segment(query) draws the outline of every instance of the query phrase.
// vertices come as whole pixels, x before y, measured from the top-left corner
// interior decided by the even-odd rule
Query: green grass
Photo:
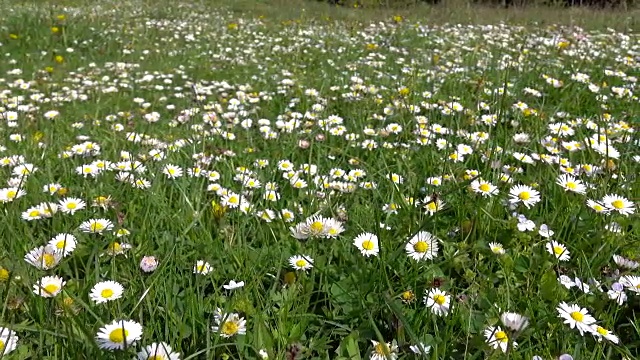
[[[369,359],[377,349],[371,340],[399,346],[386,358],[469,359],[554,359],[566,353],[577,359],[637,359],[640,342],[637,289],[624,289],[628,299],[620,306],[606,294],[622,276],[634,284],[636,271],[614,263],[613,255],[640,261],[637,210],[640,153],[637,134],[639,114],[637,10],[596,12],[580,9],[496,9],[448,5],[395,10],[334,8],[313,2],[103,2],[100,10],[91,2],[0,4],[4,16],[0,23],[0,165],[0,257],[1,343],[9,350],[8,329],[18,337],[17,347],[6,359],[129,359],[153,342],[167,342],[182,359],[256,359],[262,349],[273,359]],[[620,339],[618,345],[568,328],[555,308],[563,302],[580,305]],[[26,254],[64,232],[76,237],[77,248],[49,270],[39,269],[24,260]],[[102,350],[94,339],[102,327],[120,319],[135,321],[144,329],[141,338],[123,350]],[[78,175],[77,168],[97,162],[124,162],[124,151],[141,166],[134,178],[148,180],[149,188],[139,188],[116,170],[104,170],[95,177]],[[290,229],[316,214],[340,222],[344,229],[333,236],[296,239]],[[423,230],[440,239],[434,258],[417,261],[407,256],[406,242]],[[25,221],[33,207],[66,199],[82,199],[87,206],[73,214],[59,211],[52,216]],[[224,337],[214,329],[216,309],[245,318],[247,334]],[[96,304],[89,295],[96,284],[110,279],[125,287],[121,299]],[[629,215],[613,210],[601,215],[586,205],[612,194],[629,202]],[[509,205],[509,191],[519,184],[538,190],[542,199],[532,206]],[[446,316],[437,316],[422,299],[436,287],[445,292],[452,304]],[[43,276],[59,276],[67,283],[52,297],[39,296],[33,290]],[[555,233],[550,238],[567,247],[571,259],[560,261],[546,250],[549,240],[538,232],[544,223]],[[376,256],[363,256],[353,242],[362,233],[375,233],[380,245]],[[509,337],[507,353],[491,348],[484,331],[499,325]],[[588,293],[561,285],[559,275],[601,282],[603,292],[591,285]],[[499,318],[506,311],[527,316],[530,325],[520,331],[508,330]],[[568,192],[555,182],[568,171],[588,187],[583,194]],[[114,226],[100,235],[83,232],[80,224],[91,219],[108,219]],[[499,193],[484,198],[470,187],[481,179],[496,186]],[[225,191],[246,197],[247,208],[225,207]],[[305,188],[286,178],[279,162],[289,160]],[[294,270],[289,260],[299,254],[314,262],[311,270]],[[140,271],[142,257],[155,256],[160,265],[151,273]],[[589,146],[588,139],[600,131],[610,148]],[[184,175],[171,180],[163,171],[168,164],[180,167]],[[428,355],[418,356],[409,349],[420,342],[432,347]],[[12,201],[6,200],[9,186],[20,187],[26,194]],[[197,261],[210,263],[209,274],[193,274]],[[20,163],[32,164],[38,169],[22,179]],[[531,221],[530,231],[521,231],[517,213]],[[91,206],[98,196],[112,199],[106,208]],[[266,200],[267,186],[277,186],[277,201]],[[246,283],[237,290],[223,289],[232,279]],[[495,254],[488,244],[501,243],[506,253]],[[55,183],[64,188],[50,193],[42,188]],[[190,176],[194,168],[212,176]],[[457,147],[464,154],[462,161],[454,161]],[[443,200],[432,215],[424,210]],[[108,253],[129,243],[123,254]],[[277,214],[293,213],[292,223]],[[249,178],[262,185],[248,189]],[[563,124],[561,136],[552,124]],[[94,144],[90,155],[85,142]]]

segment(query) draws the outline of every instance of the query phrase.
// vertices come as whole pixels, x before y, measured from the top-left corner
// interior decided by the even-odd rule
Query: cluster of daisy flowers
[[[184,4],[173,19],[149,18],[132,26],[132,34],[157,31],[157,38],[145,48],[122,46],[115,61],[87,62],[72,71],[61,67],[75,48],[33,52],[34,60],[52,55],[56,65],[31,72],[10,51],[0,84],[0,206],[6,225],[0,224],[2,234],[15,227],[41,240],[24,246],[19,255],[31,268],[11,278],[7,269],[0,268],[1,281],[29,279],[28,295],[43,298],[52,306],[58,298],[70,309],[76,297],[99,309],[139,295],[137,287],[105,270],[111,277],[77,278],[65,268],[78,266],[77,249],[98,249],[98,260],[123,255],[107,267],[120,270],[133,260],[145,275],[178,260],[146,255],[156,239],[134,240],[131,233],[154,215],[170,212],[191,219],[188,228],[224,235],[257,221],[250,235],[258,243],[266,237],[286,261],[268,267],[286,267],[304,275],[327,271],[326,255],[332,248],[352,250],[339,266],[349,269],[355,262],[373,273],[374,265],[418,269],[442,265],[462,250],[460,234],[483,244],[478,254],[499,261],[520,251],[525,256],[541,256],[576,301],[548,304],[571,329],[619,345],[609,313],[598,314],[599,321],[578,303],[586,296],[622,306],[639,292],[638,257],[625,238],[636,211],[638,144],[632,114],[638,107],[638,37],[612,32],[597,34],[577,28],[532,31],[521,27],[402,24],[400,20],[367,24],[354,37],[348,27],[305,24],[269,34],[269,25],[260,19],[235,19],[231,14],[205,12]],[[135,349],[138,359],[179,359],[180,349],[164,341],[143,345],[153,334],[141,325],[153,319],[132,319],[124,315],[101,322],[94,339],[100,348],[111,351]],[[449,321],[464,298],[464,289],[433,284],[425,287],[421,303],[401,279],[396,290],[406,306],[416,306],[439,321]],[[517,312],[500,312],[498,321],[487,323],[480,333],[488,351],[518,351],[530,320]],[[616,269],[602,276],[577,272],[586,248],[579,239],[612,238],[626,252],[612,255]],[[245,311],[216,304],[208,328],[229,343],[251,331],[251,317]],[[202,281],[217,275],[216,263],[228,255],[193,251],[195,257],[180,265]],[[194,66],[201,62],[225,72],[239,67],[254,75],[220,81],[190,75]],[[457,212],[459,217],[487,216],[488,239],[477,239],[451,215]],[[371,359],[397,358],[403,351],[396,343],[371,340]],[[164,72],[147,70],[151,58],[161,53],[169,62],[187,53],[189,61]],[[26,338],[8,327],[0,327],[0,348],[8,355]],[[101,106],[100,101],[118,98],[121,109],[94,111],[83,120],[70,105]],[[165,196],[183,208],[162,211],[151,204],[144,219],[135,205]],[[227,280],[221,287],[229,300],[239,293],[251,296],[243,281]],[[602,229],[587,229],[567,236],[568,222],[602,224]],[[434,349],[432,342],[416,342],[406,351],[425,356]],[[122,45],[120,20],[100,25]],[[450,82],[469,86],[475,96],[450,91]],[[64,16],[55,20],[53,35],[66,32]],[[585,107],[575,108],[565,94],[579,94]],[[146,16],[142,10],[126,7],[125,18]],[[89,39],[72,42],[84,51],[96,45]],[[497,71],[510,75],[496,82],[483,74]],[[66,128],[71,135],[52,135],[47,127]],[[318,83],[303,77],[307,71],[316,71]],[[88,283],[82,294],[68,284]],[[421,78],[428,87],[414,84],[413,77]],[[76,16],[90,10],[68,9]],[[3,253],[3,258],[15,259],[17,254]],[[167,220],[160,227],[178,226]],[[44,127],[33,134],[32,124]],[[257,355],[269,357],[262,348]]]

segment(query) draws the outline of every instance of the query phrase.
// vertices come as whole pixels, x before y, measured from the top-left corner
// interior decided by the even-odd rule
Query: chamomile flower
[[[595,336],[598,341],[602,341],[602,339],[608,340],[609,341],[615,344],[619,344],[619,337],[614,334],[610,331],[598,325],[594,325],[592,330],[592,334]]]
[[[154,343],[145,347],[139,352],[137,354],[137,360],[180,360],[180,353],[173,352],[171,346],[164,342]]]
[[[94,303],[99,304],[114,300],[121,298],[124,292],[124,288],[120,283],[113,281],[103,281],[94,285],[89,295],[90,298]]]
[[[236,335],[242,335],[246,334],[246,320],[240,316],[236,313],[225,313],[219,308],[215,311],[214,320],[215,324],[212,328],[212,331],[218,333],[219,331],[219,335],[224,338],[228,338],[232,337]]]
[[[510,189],[509,196],[510,196],[509,203],[515,204],[522,203],[528,208],[536,204],[541,200],[540,193],[536,190],[531,187],[524,185],[515,185]]]
[[[597,213],[602,214],[606,214],[610,212],[611,210],[603,205],[602,203],[589,199],[588,199],[586,203],[586,205]]]
[[[96,336],[96,342],[101,349],[112,350],[120,350],[131,347],[139,340],[141,339],[143,332],[142,326],[137,322],[129,320],[114,320],[113,322],[102,327]]]
[[[562,187],[565,191],[568,191],[580,194],[586,194],[586,186],[578,179],[573,176],[566,174],[564,174],[559,176],[555,183]]]
[[[615,195],[607,195],[603,197],[602,202],[608,209],[612,211],[616,211],[622,215],[627,216],[635,212],[635,207],[633,203],[624,197],[619,196]]]
[[[427,260],[432,259],[437,256],[439,248],[439,239],[434,236],[430,233],[425,231],[420,231],[409,240],[405,247],[405,251],[407,252],[408,256],[418,261],[423,260]]]
[[[492,243],[489,243],[489,247],[492,252],[497,255],[503,255],[505,252],[505,250],[502,244],[494,242],[490,242]]]
[[[546,247],[547,251],[551,254],[555,256],[559,261],[568,261],[570,258],[570,253],[566,246],[556,241],[552,240],[552,241],[547,242]]]
[[[65,257],[71,254],[75,249],[77,244],[75,236],[65,233],[60,233],[51,239],[48,244],[49,246],[54,248],[56,252],[62,253],[62,256]]]
[[[378,237],[374,234],[366,232],[359,235],[355,238],[353,243],[358,249],[362,254],[364,256],[377,256],[379,252],[379,248]]]
[[[507,328],[517,332],[524,330],[529,324],[528,318],[524,316],[517,313],[510,312],[506,312],[501,314],[500,318],[503,325]]]
[[[639,267],[640,265],[637,261],[630,260],[623,257],[619,255],[613,255],[613,259],[616,264],[617,265],[622,268],[633,270]]]
[[[245,284],[244,281],[237,282],[234,280],[229,280],[231,281],[227,284],[224,284],[223,287],[224,289],[229,290],[233,290],[238,289],[244,287]]]
[[[620,276],[619,283],[631,291],[636,293],[640,293],[640,276],[628,275]]]
[[[0,355],[6,355],[14,351],[17,347],[17,343],[19,339],[16,335],[14,331],[4,327],[0,327]]]
[[[175,179],[180,177],[183,175],[183,171],[181,167],[175,165],[169,164],[168,164],[163,167],[162,172],[162,173],[170,179]]]
[[[33,292],[37,295],[47,298],[54,297],[59,294],[65,284],[65,282],[61,277],[57,276],[46,276],[42,278],[37,283],[33,285]]]
[[[576,328],[582,336],[586,333],[593,333],[593,326],[596,321],[590,314],[589,316],[588,310],[579,306],[575,304],[568,304],[563,302],[558,305],[556,309],[560,317],[564,319],[564,323],[569,325],[571,329]]]
[[[54,268],[60,261],[62,257],[61,253],[56,251],[56,248],[49,246],[41,246],[30,251],[25,257],[25,261],[37,268],[43,270],[48,270]]]
[[[504,331],[499,326],[495,327],[492,326],[485,328],[484,333],[487,343],[494,349],[500,348],[502,352],[506,353],[510,345],[515,348],[518,344],[514,341],[510,341],[508,334]]]
[[[426,306],[430,309],[432,313],[438,316],[446,316],[450,310],[451,304],[451,296],[445,292],[439,289],[433,289],[429,290],[425,290],[426,295],[423,300]]]
[[[313,259],[307,255],[296,255],[289,258],[289,264],[296,270],[301,270],[305,271],[311,269],[313,266]]]
[[[212,268],[210,264],[209,263],[202,260],[198,260],[195,265],[193,269],[193,273],[196,274],[205,275],[209,274],[212,270]]]
[[[86,233],[102,234],[103,232],[110,231],[113,227],[113,223],[109,220],[102,218],[97,219],[91,219],[82,223],[79,227],[79,230]]]
[[[58,207],[59,211],[73,215],[77,211],[84,209],[86,207],[86,203],[82,200],[77,198],[66,198],[61,200],[60,201]]]
[[[430,215],[432,215],[439,211],[443,209],[446,204],[445,202],[438,198],[433,196],[427,196],[423,201],[423,206],[424,211]]]
[[[498,194],[498,190],[496,186],[488,182],[481,179],[478,179],[473,181],[470,185],[472,190],[476,193],[480,194],[484,197],[490,197]]]
[[[394,360],[398,358],[398,353],[397,355],[398,348],[395,342],[389,343],[384,343],[378,342],[374,340],[371,340],[373,345],[373,349],[369,360]]]

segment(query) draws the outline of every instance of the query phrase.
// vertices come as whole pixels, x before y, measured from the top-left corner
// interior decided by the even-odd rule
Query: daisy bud
[[[149,273],[155,271],[157,268],[159,263],[157,259],[153,256],[144,256],[141,260],[140,265],[140,269],[144,272]]]
[[[310,146],[310,142],[306,140],[299,140],[298,142],[298,146],[303,149],[306,149]]]

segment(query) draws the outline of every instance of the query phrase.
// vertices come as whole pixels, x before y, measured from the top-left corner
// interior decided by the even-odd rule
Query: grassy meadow
[[[582,9],[500,9],[443,6],[393,10],[331,7],[311,1],[257,1],[151,2],[131,1],[0,2],[0,359],[471,359],[637,359],[640,355],[640,221],[638,217],[640,158],[640,28],[638,11],[593,11]]]

